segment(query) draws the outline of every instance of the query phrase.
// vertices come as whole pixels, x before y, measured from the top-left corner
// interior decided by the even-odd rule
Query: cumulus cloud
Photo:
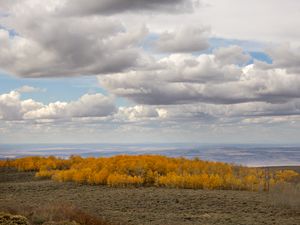
[[[209,46],[208,40],[208,36],[209,32],[207,28],[203,27],[197,28],[199,27],[185,27],[175,31],[169,32],[167,32],[160,34],[158,39],[154,43],[154,48],[158,51],[169,53],[175,53],[194,52],[201,51],[207,49]]]
[[[20,121],[24,120],[43,121],[67,120],[68,121],[75,120],[83,122],[102,120],[102,119],[125,123],[134,121],[151,120],[157,120],[166,118],[168,113],[166,109],[159,107],[141,105],[121,107],[117,108],[114,103],[114,98],[97,93],[95,94],[85,94],[75,101],[66,102],[58,101],[45,104],[36,101],[32,99],[21,100],[21,92],[17,91],[12,91],[8,93],[0,95],[0,120],[5,121]]]
[[[10,74],[26,77],[42,77],[65,76],[87,75],[102,74],[122,71],[132,67],[138,66],[143,60],[143,54],[139,46],[148,31],[144,26],[133,30],[127,30],[119,20],[112,18],[99,16],[83,17],[67,17],[57,15],[56,8],[62,4],[58,1],[52,1],[45,3],[27,0],[25,1],[18,1],[18,4],[12,5],[10,11],[10,15],[2,19],[2,25],[8,29],[0,28],[0,68]],[[11,35],[9,30],[15,30],[16,35]]]
[[[109,0],[100,1],[90,0],[83,3],[81,0],[50,0],[45,3],[37,0],[21,0],[11,1],[3,0],[0,5],[8,16],[1,18],[0,35],[0,69],[10,74],[25,77],[48,77],[89,75],[113,73],[125,71],[137,67],[143,66],[147,57],[141,48],[141,43],[149,31],[143,26],[136,28],[129,29],[115,16],[109,16],[112,14],[133,11],[147,10],[153,12],[161,11],[170,12],[180,12],[192,9],[195,6],[200,4],[198,0],[132,0]],[[203,30],[186,30],[195,35],[195,39],[200,39],[196,47],[203,48],[206,44],[201,35]],[[173,41],[183,43],[181,34]],[[184,45],[183,50],[189,46]]]
[[[243,52],[245,51],[241,48],[242,47],[237,46],[231,46],[227,47],[222,47],[215,50],[214,49],[214,54],[217,62],[221,63],[222,64],[238,64],[243,65],[247,63],[251,58],[251,56]]]
[[[24,119],[51,119],[62,118],[85,117],[105,117],[113,114],[116,109],[114,104],[111,98],[104,96],[101,94],[86,94],[76,101],[68,102],[70,103],[64,102],[57,102],[51,103],[33,111],[30,111],[24,114]]]
[[[134,123],[141,126],[154,122],[164,121],[167,126],[185,123],[193,123],[208,124],[212,125],[216,123],[223,124],[234,123],[234,124],[255,122],[256,121],[266,121],[266,123],[272,123],[296,121],[300,118],[300,100],[297,99],[284,103],[251,102],[225,105],[221,105],[202,103],[179,105],[154,106],[140,105],[122,107],[116,108],[113,103],[111,98],[98,94],[86,94],[76,101],[66,102],[53,102],[46,105],[31,99],[24,100],[20,100],[20,93],[13,91],[9,93],[0,95],[0,119],[3,121],[32,121],[55,124],[57,120],[69,121],[73,123],[88,124],[92,123],[107,122],[111,124],[121,124]]]
[[[9,73],[25,77],[44,77],[86,75],[108,73],[121,71],[137,65],[141,54],[136,44],[147,32],[144,28],[136,32],[128,33],[122,30],[119,24],[112,21],[107,21],[99,19],[89,20],[78,20],[71,17],[70,21],[54,21],[47,23],[39,23],[27,34],[23,33],[24,36],[18,36],[10,37],[9,32],[5,30],[0,30],[0,63],[1,68]]]
[[[270,65],[266,65],[266,64],[262,67],[268,68],[272,67],[273,68],[281,68],[285,69],[290,73],[300,73],[300,47],[296,46],[291,46],[291,44],[287,43],[271,48],[268,48],[266,52],[269,54],[272,59],[273,63]]]
[[[112,93],[118,96],[127,98],[139,104],[156,105],[199,103],[199,102],[215,104],[234,104],[248,102],[256,102],[285,103],[292,99],[299,98],[300,78],[298,74],[287,73],[285,69],[262,69],[258,66],[254,65],[242,66],[236,65],[237,62],[245,62],[248,57],[241,52],[239,48],[229,47],[228,50],[222,49],[215,51],[215,55],[209,55],[203,54],[197,57],[186,55],[171,55],[159,60],[157,69],[141,71],[133,71],[99,77],[100,84]],[[230,52],[237,49],[237,55],[229,55],[229,59],[224,58],[224,52]]]
[[[115,113],[116,109],[113,99],[109,97],[105,96],[101,94],[88,94],[84,95],[76,101],[66,102],[53,102],[46,105],[42,103],[35,101],[31,99],[21,100],[21,94],[16,91],[12,91],[9,93],[0,95],[0,119],[5,120],[19,120],[34,119],[32,120],[41,119],[70,119],[74,117],[104,117],[109,116]]]
[[[12,91],[12,92],[5,94],[0,95],[0,117],[1,119],[10,120],[17,120],[22,118],[22,112],[21,114],[22,109],[20,99],[20,94],[17,92],[16,91]]]
[[[47,104],[40,103],[31,99],[21,100],[20,93],[13,91],[9,93],[0,95],[0,114],[1,134],[11,138],[17,135],[12,131],[18,131],[18,135],[26,139],[32,137],[49,137],[65,141],[74,141],[74,136],[77,131],[76,140],[92,140],[97,141],[103,138],[107,141],[109,137],[122,136],[127,135],[124,140],[135,138],[134,140],[143,140],[148,141],[153,133],[161,137],[161,141],[165,140],[166,135],[178,135],[184,139],[189,137],[194,134],[208,135],[216,132],[238,132],[231,129],[238,126],[238,130],[245,126],[248,132],[249,127],[257,126],[262,127],[266,126],[273,127],[279,124],[283,126],[293,126],[296,128],[300,121],[300,102],[298,98],[285,103],[250,102],[244,103],[222,105],[205,103],[195,103],[180,105],[144,105],[122,106],[117,109],[111,103],[113,99],[109,97],[98,94],[87,94],[75,101],[67,102],[54,102]],[[107,132],[96,132],[100,130],[104,130]],[[195,140],[200,137],[196,135]],[[24,136],[24,132],[29,134]],[[102,133],[108,134],[103,136]],[[208,132],[208,134],[202,132]]]
[[[117,116],[116,114],[116,118],[125,121],[131,121],[148,120],[152,120],[163,119],[167,117],[168,113],[167,109],[157,107],[141,105],[135,105],[137,106],[127,107],[120,107]]]

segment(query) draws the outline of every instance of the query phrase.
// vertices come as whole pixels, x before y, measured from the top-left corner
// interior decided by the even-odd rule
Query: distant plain
[[[139,154],[158,154],[173,157],[199,158],[205,160],[226,162],[250,166],[300,166],[300,145],[282,145],[260,144],[210,144],[188,143],[166,143],[124,144],[119,144],[100,143],[96,144],[0,144],[0,158],[9,158],[29,156],[35,155],[44,156],[54,155],[60,157],[67,157],[71,155],[80,155],[84,157],[94,156],[95,157],[107,157],[120,154],[136,155]]]

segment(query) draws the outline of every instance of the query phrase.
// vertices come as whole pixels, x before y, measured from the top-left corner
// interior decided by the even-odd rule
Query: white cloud
[[[86,94],[84,95],[76,101],[66,102],[54,102],[44,105],[43,103],[37,102],[31,99],[21,100],[21,96],[19,92],[15,91],[11,91],[10,93],[0,95],[0,118],[3,120],[25,120],[29,119],[33,120],[44,119],[65,119],[70,120],[71,118],[82,117],[104,117],[109,116],[114,114],[116,110],[113,99],[109,97],[105,96],[101,94]]]
[[[25,85],[21,87],[16,90],[17,91],[21,93],[25,93],[38,92],[43,92],[47,90],[43,89],[42,89],[26,85]]]
[[[22,108],[20,100],[20,95],[19,93],[15,91],[11,91],[10,93],[0,95],[0,118],[6,120],[17,120],[22,119],[22,112],[21,114]]]
[[[101,94],[86,94],[76,101],[68,102],[70,103],[64,102],[57,102],[51,103],[40,108],[36,110],[30,111],[24,114],[24,119],[58,119],[62,118],[65,119],[69,119],[75,117],[104,117],[112,115],[116,109],[112,99]]]
[[[120,107],[119,110],[118,114],[116,116],[117,119],[121,119],[125,122],[129,120],[129,121],[133,121],[146,120],[146,121],[151,120],[164,119],[166,118],[168,114],[167,110],[162,108],[150,106],[140,105],[135,105],[137,106],[129,107]]]

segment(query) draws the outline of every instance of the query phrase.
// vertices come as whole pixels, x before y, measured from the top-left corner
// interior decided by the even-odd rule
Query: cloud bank
[[[61,133],[78,129],[90,134],[108,130],[121,134],[138,132],[155,135],[153,131],[158,131],[167,137],[181,136],[182,131],[197,139],[194,133],[207,131],[211,134],[231,131],[238,134],[244,128],[277,128],[276,135],[286,128],[291,135],[299,125],[300,101],[300,58],[297,28],[292,30],[286,24],[296,24],[299,19],[291,7],[286,4],[280,6],[288,8],[295,22],[282,16],[282,21],[287,30],[281,29],[275,30],[273,22],[269,21],[269,30],[265,32],[261,30],[266,21],[261,19],[262,25],[250,17],[255,22],[241,28],[237,23],[245,24],[246,16],[240,16],[241,21],[234,18],[235,14],[246,13],[240,2],[236,1],[227,12],[224,1],[168,0],[105,0],[101,1],[61,0],[52,0],[45,2],[37,0],[18,0],[14,1],[2,0],[0,4],[0,70],[17,81],[23,80],[20,87],[5,88],[0,95],[0,134],[11,133],[13,129],[38,127],[46,132],[48,128],[59,127]],[[52,100],[46,90],[26,84],[26,79],[38,82],[58,77],[71,79],[76,76],[80,77],[91,76],[98,80],[96,91],[90,91],[89,87],[70,101]],[[260,10],[266,8],[269,3],[249,3],[260,18],[264,18]],[[270,9],[270,16],[285,14],[276,5],[281,3],[277,1]],[[34,95],[41,92],[49,97],[45,102],[34,100]],[[235,40],[250,33],[250,40]],[[280,43],[288,33],[292,40]],[[269,62],[254,55],[269,57]],[[267,42],[271,33],[273,43]],[[256,37],[260,40],[264,38],[265,42],[257,42]],[[298,3],[292,3],[295,10]]]
[[[222,48],[217,50],[212,54],[203,54],[197,57],[189,55],[171,55],[159,60],[155,69],[151,69],[114,74],[98,77],[100,84],[110,92],[118,96],[127,98],[139,104],[158,105],[183,104],[194,103],[227,104],[233,104],[251,102],[284,103],[300,97],[300,76],[296,73],[288,73],[287,69],[279,68],[274,68],[264,69],[260,66],[255,64],[242,66],[235,63],[243,63],[249,60],[249,55],[242,53],[240,48],[236,46],[232,46],[226,49]],[[224,56],[227,52],[229,57]]]

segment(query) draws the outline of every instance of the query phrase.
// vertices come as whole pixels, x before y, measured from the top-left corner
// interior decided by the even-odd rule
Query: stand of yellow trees
[[[36,171],[36,177],[47,177],[60,182],[71,181],[84,184],[99,185],[106,185],[114,187],[137,186],[158,186],[176,188],[209,189],[251,190],[252,191],[264,190],[268,186],[283,182],[288,182],[300,175],[292,170],[283,170],[266,174],[265,169],[244,167],[226,163],[205,161],[197,159],[173,158],[157,155],[146,155],[134,156],[122,155],[106,158],[83,158],[79,156],[72,156],[67,159],[62,159],[54,157],[28,157],[11,160],[4,160],[0,161],[0,167],[12,167],[16,168],[20,171]]]

